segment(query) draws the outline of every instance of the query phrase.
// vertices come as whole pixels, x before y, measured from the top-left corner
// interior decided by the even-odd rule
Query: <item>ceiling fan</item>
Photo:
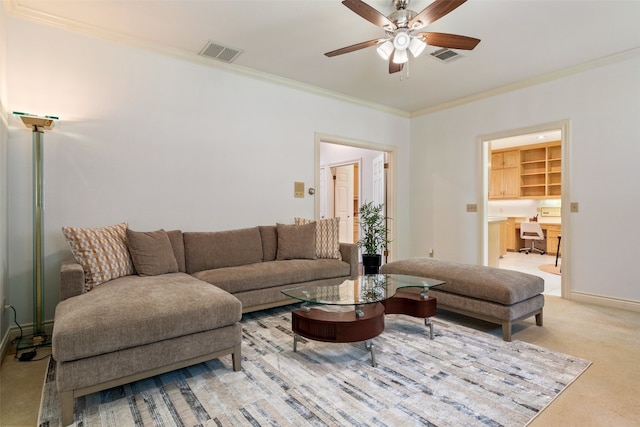
[[[434,32],[420,32],[421,29],[446,15],[467,1],[465,0],[436,0],[419,13],[407,9],[409,0],[391,0],[396,10],[387,17],[361,0],[343,0],[344,5],[363,18],[385,30],[387,37],[370,40],[325,53],[326,57],[331,57],[355,51],[372,46],[378,45],[377,51],[382,58],[389,61],[389,74],[401,71],[408,60],[407,50],[415,57],[419,56],[427,45],[456,49],[471,50],[479,43],[480,39],[460,35]]]

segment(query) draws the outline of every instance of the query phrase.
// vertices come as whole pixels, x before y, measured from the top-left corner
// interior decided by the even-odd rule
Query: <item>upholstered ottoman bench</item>
[[[502,324],[503,340],[511,342],[511,330],[513,324],[531,316],[535,316],[537,326],[542,326],[543,322],[544,290],[544,280],[537,276],[516,271],[426,258],[412,258],[388,263],[382,267],[381,272],[391,274],[403,274],[444,280],[446,284],[428,290],[429,296],[437,298],[437,307],[493,323]]]

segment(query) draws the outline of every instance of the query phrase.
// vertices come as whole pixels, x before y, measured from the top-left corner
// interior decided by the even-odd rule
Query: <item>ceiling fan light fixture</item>
[[[394,38],[393,43],[394,46],[397,51],[403,51],[407,49],[409,47],[411,40],[410,36],[404,31],[401,31],[396,34]]]
[[[377,51],[380,57],[385,60],[388,60],[392,53],[393,53],[394,47],[393,43],[389,40],[386,40],[378,46]]]
[[[423,52],[426,47],[426,43],[421,40],[421,39],[417,37],[413,37],[411,41],[409,47],[409,49],[413,56],[416,58]]]
[[[407,62],[408,61],[408,57],[406,49],[401,50],[397,49],[396,48],[393,58],[392,62],[396,64],[403,64]]]

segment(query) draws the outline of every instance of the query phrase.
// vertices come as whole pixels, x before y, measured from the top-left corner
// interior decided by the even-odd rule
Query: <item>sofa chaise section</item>
[[[74,398],[230,354],[234,370],[241,370],[241,302],[226,292],[183,273],[173,273],[159,276],[145,277],[135,275],[118,278],[97,286],[91,291],[61,301],[56,308],[54,330],[52,339],[53,357],[57,361],[56,384],[61,396],[63,425],[72,423]],[[65,262],[61,270],[61,282],[76,282],[77,268]]]

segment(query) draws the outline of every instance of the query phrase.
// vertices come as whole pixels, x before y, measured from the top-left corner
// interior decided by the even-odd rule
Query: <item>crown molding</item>
[[[414,112],[409,115],[412,118],[447,109],[503,94],[517,90],[537,85],[580,73],[600,67],[638,57],[640,56],[640,47],[638,47],[615,54],[563,69],[547,73],[482,92],[469,96],[460,98],[432,107]]]
[[[218,69],[285,86],[317,95],[346,102],[360,106],[381,111],[402,117],[410,118],[409,112],[325,89],[312,85],[278,76],[235,64],[228,64],[203,57],[196,53],[167,46],[100,28],[81,22],[65,18],[26,7],[19,4],[19,0],[5,0],[4,2],[8,15],[35,23],[49,26],[63,30],[75,32],[88,36],[173,57]]]
[[[3,0],[8,15],[41,24],[128,46],[150,51],[214,68],[281,85],[325,97],[384,112],[406,118],[413,118],[451,108],[562,78],[600,67],[640,56],[640,47],[621,52],[571,67],[547,73],[461,98],[456,99],[427,108],[411,112],[372,102],[290,79],[278,76],[235,64],[227,64],[203,57],[193,52],[178,49],[99,28],[85,23],[68,19],[26,7],[20,4],[18,0]]]

